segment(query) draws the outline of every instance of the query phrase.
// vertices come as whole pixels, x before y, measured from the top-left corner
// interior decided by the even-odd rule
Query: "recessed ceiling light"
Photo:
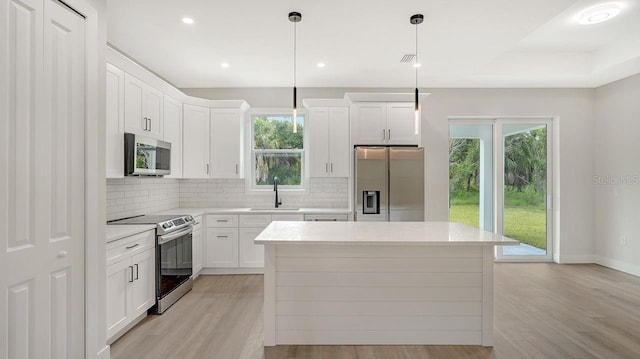
[[[317,67],[321,68],[325,67],[325,63],[321,62],[319,62],[318,64],[317,62]]]
[[[229,67],[229,63],[224,62],[219,65],[224,68],[228,68]]]
[[[418,68],[422,66],[421,65],[420,63],[414,63],[413,66],[414,67]]]
[[[186,17],[182,18],[183,23],[188,24],[192,24],[194,23],[194,19],[189,17]]]
[[[621,10],[621,5],[613,3],[609,3],[596,6],[588,9],[579,14],[578,19],[579,24],[594,24],[599,23],[610,20],[619,14]]]

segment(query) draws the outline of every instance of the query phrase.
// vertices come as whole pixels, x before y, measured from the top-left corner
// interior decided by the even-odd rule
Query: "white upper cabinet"
[[[182,178],[182,104],[174,99],[164,94],[163,110],[164,130],[164,141],[171,142],[171,175],[164,177],[169,178]]]
[[[183,107],[183,138],[182,149],[183,178],[209,178],[210,173],[209,154],[209,109],[205,107],[185,104]]]
[[[210,178],[243,178],[243,167],[242,163],[243,143],[243,122],[244,111],[240,108],[225,109],[217,108],[212,108],[210,114],[211,118],[210,147],[210,157],[211,165]]]
[[[364,102],[353,105],[354,112],[353,127],[354,145],[420,145],[420,135],[415,133],[415,119],[414,104],[407,102]]]
[[[350,136],[349,107],[331,107],[329,110],[330,146],[329,144],[330,156],[330,175],[336,177],[349,177],[350,171],[349,161],[350,155]]]
[[[413,103],[387,103],[387,144],[419,144],[420,140],[419,134],[416,134],[415,121],[415,111]]]
[[[349,177],[349,107],[309,107],[309,137],[310,177]]]
[[[125,131],[127,132],[158,139],[162,139],[163,132],[162,130],[163,94],[130,74],[126,73],[125,78],[124,101]]]
[[[124,175],[124,98],[124,72],[111,64],[107,64],[106,73],[106,174],[107,178],[122,178]]]

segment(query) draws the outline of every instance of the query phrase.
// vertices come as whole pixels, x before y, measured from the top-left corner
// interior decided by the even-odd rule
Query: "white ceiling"
[[[576,15],[581,11],[603,1],[583,0],[233,0],[108,0],[108,41],[113,46],[179,87],[284,87],[293,85],[293,24],[288,21],[287,13],[296,10],[304,17],[298,25],[298,59],[297,82],[299,87],[414,87],[413,65],[400,63],[401,56],[415,52],[415,27],[408,22],[413,13],[423,13],[426,19],[419,27],[419,87],[595,87],[640,72],[640,0],[612,0],[623,7],[621,14],[610,21],[592,25],[578,25]],[[181,20],[185,15],[195,19],[194,25],[186,25]],[[327,63],[325,68],[317,68],[317,62]],[[230,63],[228,68],[221,68],[220,62]]]

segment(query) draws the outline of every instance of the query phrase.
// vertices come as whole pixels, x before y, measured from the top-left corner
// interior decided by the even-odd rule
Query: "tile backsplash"
[[[138,177],[130,177],[122,179],[107,179],[107,220],[111,220],[181,207],[187,207],[236,208],[240,207],[263,208],[274,208],[274,195],[272,191],[258,193],[246,192],[244,179],[187,179],[181,180],[173,179]],[[282,208],[348,208],[348,178],[310,178],[307,192],[297,192],[281,191]]]
[[[273,191],[258,193],[246,192],[244,179],[205,179],[203,180],[180,180],[180,207],[195,207],[232,208],[242,207],[259,208],[273,208],[275,199]],[[310,178],[308,192],[279,191],[282,202],[281,208],[348,208],[348,178]]]
[[[180,191],[178,179],[170,179],[147,177],[128,177],[123,179],[107,179],[107,220],[111,220],[165,210],[179,207],[179,200]]]

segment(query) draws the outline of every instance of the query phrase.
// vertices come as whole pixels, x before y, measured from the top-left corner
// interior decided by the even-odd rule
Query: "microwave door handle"
[[[190,227],[188,228],[175,233],[172,233],[158,237],[158,245],[161,245],[174,240],[187,234],[193,233],[192,232],[192,228]]]

